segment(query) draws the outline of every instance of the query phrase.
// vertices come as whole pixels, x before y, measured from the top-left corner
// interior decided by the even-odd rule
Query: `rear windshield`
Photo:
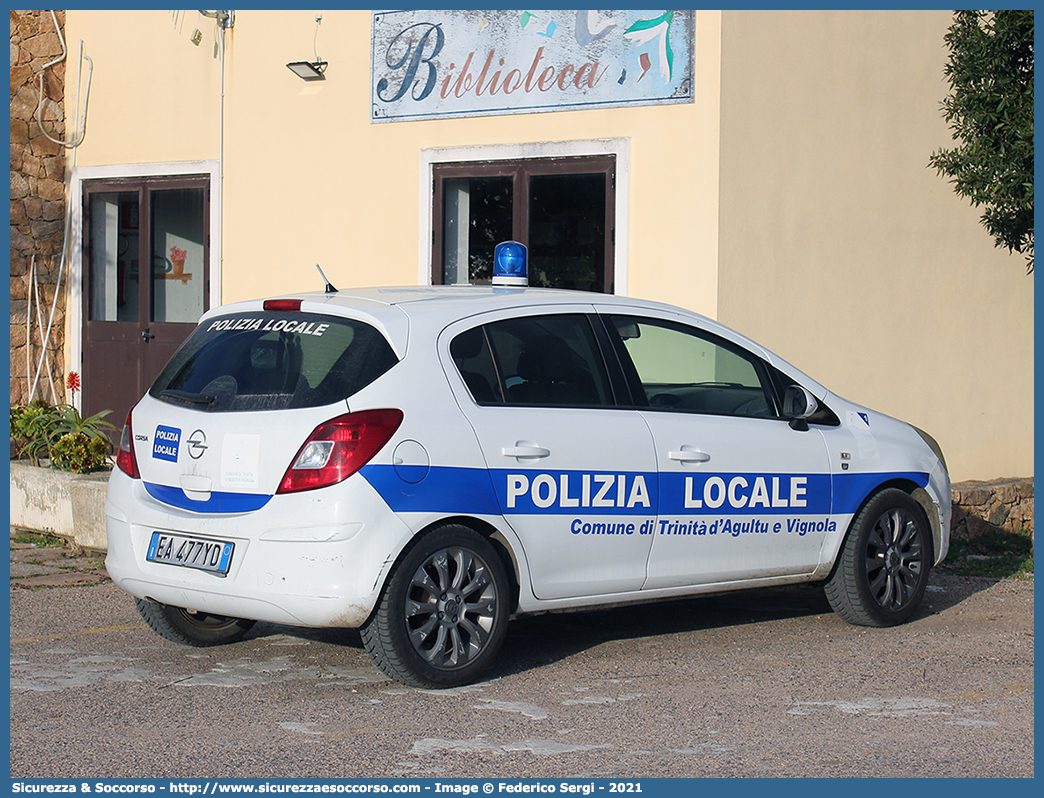
[[[378,378],[398,361],[384,337],[373,326],[354,320],[304,312],[272,313],[260,311],[210,319],[200,324],[163,370],[149,392],[155,399],[211,412],[239,412],[317,407],[344,400]]]

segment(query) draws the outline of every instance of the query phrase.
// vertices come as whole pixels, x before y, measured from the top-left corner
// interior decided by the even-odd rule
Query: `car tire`
[[[503,563],[495,548],[483,537],[464,525],[446,524],[417,539],[399,559],[385,585],[373,614],[360,629],[363,644],[378,668],[389,677],[408,686],[424,688],[446,688],[471,683],[487,668],[503,642],[510,613],[511,586]]]
[[[135,598],[135,603],[140,614],[152,630],[163,638],[180,644],[198,647],[205,647],[231,643],[241,639],[254,625],[255,621],[192,611],[160,603],[152,599],[143,599]]]
[[[866,503],[854,519],[831,575],[825,583],[826,596],[833,610],[846,621],[855,625],[885,627],[903,623],[916,611],[924,595],[933,558],[930,526],[923,508],[903,490],[889,488],[875,495]]]

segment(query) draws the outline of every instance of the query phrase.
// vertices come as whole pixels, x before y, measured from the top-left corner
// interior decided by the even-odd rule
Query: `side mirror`
[[[807,419],[816,413],[819,406],[814,396],[806,389],[797,385],[792,385],[785,390],[782,409],[784,418],[789,419],[790,425],[795,430],[804,431],[808,429]]]

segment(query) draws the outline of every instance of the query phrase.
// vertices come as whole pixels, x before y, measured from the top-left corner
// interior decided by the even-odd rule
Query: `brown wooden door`
[[[201,176],[85,181],[83,199],[84,223],[82,403],[84,416],[108,409],[114,411],[107,419],[120,428],[130,409],[147,390],[169,358],[193,330],[200,315],[209,307],[209,177]]]

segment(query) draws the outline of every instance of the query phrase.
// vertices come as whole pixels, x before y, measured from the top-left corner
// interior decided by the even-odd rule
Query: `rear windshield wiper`
[[[189,392],[173,389],[168,389],[160,392],[158,397],[160,398],[193,405],[206,407],[212,405],[217,401],[217,397],[203,394]]]

